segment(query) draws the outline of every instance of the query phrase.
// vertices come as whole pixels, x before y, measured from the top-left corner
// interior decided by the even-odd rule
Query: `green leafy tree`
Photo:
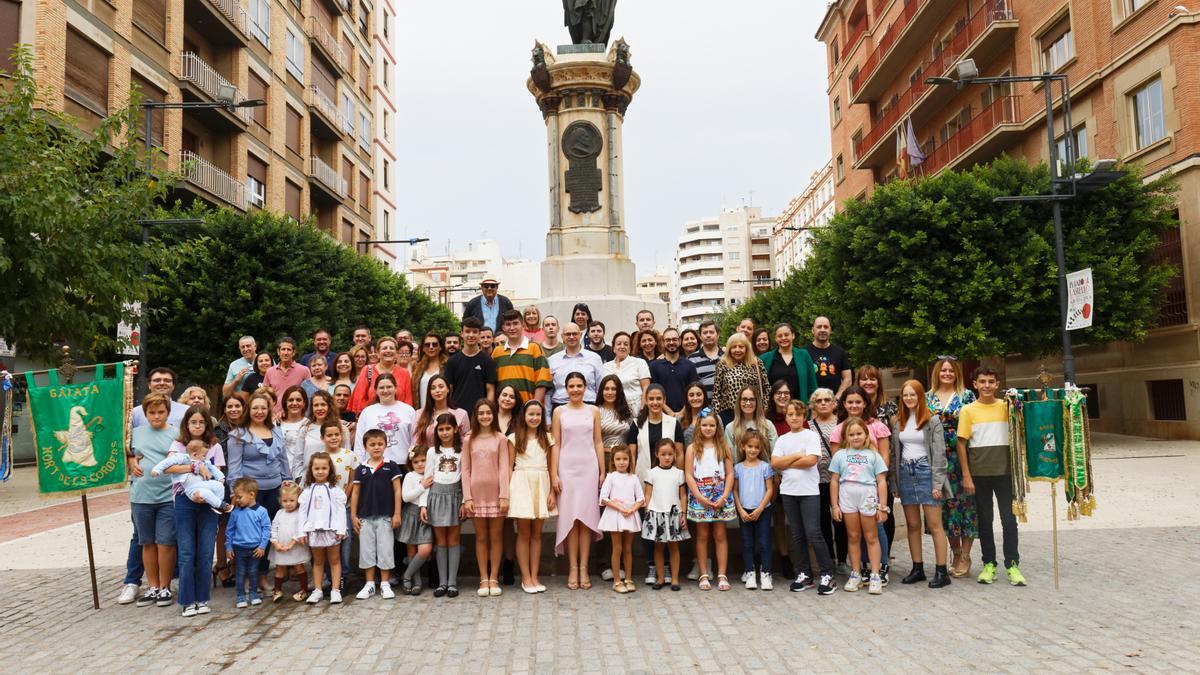
[[[276,339],[287,334],[299,340],[302,351],[311,345],[311,334],[320,327],[332,332],[335,350],[347,346],[354,326],[367,324],[376,336],[390,334],[405,326],[418,335],[430,330],[446,332],[459,325],[451,313],[373,259],[361,256],[313,227],[265,211],[247,214],[198,208],[181,215],[204,218],[205,224],[164,233],[164,237],[192,239],[190,254],[177,264],[157,271],[157,289],[152,296],[147,341],[151,365],[167,364],[181,373],[182,379],[208,384],[222,384],[227,365],[236,355],[236,341],[244,333],[257,337],[261,349],[272,349]]]
[[[168,181],[157,182],[141,170],[139,138],[136,131],[136,103],[106,118],[92,135],[81,132],[73,118],[55,110],[33,80],[29,50],[19,47],[15,52],[15,69],[0,91],[0,286],[5,292],[4,309],[0,314],[0,337],[17,344],[26,356],[49,358],[57,340],[67,340],[82,357],[114,348],[117,321],[131,318],[124,308],[125,303],[145,299],[147,291],[141,272],[144,262],[163,263],[166,250],[156,244],[142,245],[136,220],[166,191]]]
[[[1060,346],[1058,290],[1050,207],[1043,203],[996,203],[995,196],[1049,192],[1048,168],[1005,157],[966,171],[880,185],[869,200],[850,200],[828,226],[816,232],[814,255],[779,288],[755,297],[726,321],[729,328],[744,314],[762,322],[793,321],[803,330],[816,314],[830,316],[837,340],[851,349],[856,361],[898,366],[924,364],[943,352],[969,359],[1018,353],[1034,356],[1056,352]],[[1068,270],[1092,267],[1097,311],[1092,328],[1073,333],[1077,343],[1101,344],[1113,341],[1140,341],[1157,322],[1162,290],[1176,271],[1152,258],[1160,233],[1176,224],[1173,180],[1164,178],[1145,183],[1138,169],[1126,166],[1122,178],[1102,189],[1064,204],[1063,215]]]

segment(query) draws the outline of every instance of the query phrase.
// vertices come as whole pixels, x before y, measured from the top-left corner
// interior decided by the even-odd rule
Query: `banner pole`
[[[98,590],[92,536],[90,525],[90,518],[86,492],[81,494],[81,500],[89,565],[89,569],[91,584],[94,609],[99,610],[100,608],[98,596]]]
[[[1055,590],[1059,591],[1059,563],[1058,542],[1057,519],[1057,481],[1051,481],[1052,507],[1052,549],[1054,581]]]

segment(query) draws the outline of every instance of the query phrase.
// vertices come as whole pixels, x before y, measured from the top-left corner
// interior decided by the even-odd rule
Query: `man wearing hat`
[[[506,296],[498,294],[499,282],[492,276],[487,276],[481,283],[481,295],[472,298],[467,304],[463,313],[463,319],[473,316],[479,319],[483,326],[491,328],[494,333],[500,333],[499,317],[506,311],[514,309],[512,303]]]

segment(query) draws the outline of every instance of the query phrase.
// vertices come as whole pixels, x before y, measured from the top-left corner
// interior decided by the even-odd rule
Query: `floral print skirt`
[[[957,452],[947,452],[947,476],[952,495],[944,499],[943,508],[943,524],[947,537],[965,537],[974,539],[978,537],[978,525],[975,500],[974,496],[965,494],[960,464]]]

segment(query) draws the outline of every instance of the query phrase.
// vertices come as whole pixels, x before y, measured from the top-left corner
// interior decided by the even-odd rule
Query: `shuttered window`
[[[15,0],[0,0],[0,70],[7,72],[12,72],[15,66],[11,59],[11,49],[19,40],[20,11],[21,3]]]
[[[74,30],[68,29],[66,39],[65,91],[67,96],[101,116],[106,116],[108,111],[109,67],[110,55]]]
[[[267,175],[267,164],[251,153],[247,153],[247,191],[252,204],[261,208],[265,203]]]
[[[313,73],[312,83],[327,97],[332,101],[337,101],[336,78],[323,61],[316,59],[312,59]]]
[[[360,208],[369,211],[370,197],[370,180],[366,174],[360,172],[359,177],[360,184],[359,201]]]
[[[354,171],[354,165],[349,159],[343,159],[342,176],[346,183],[347,189],[346,195],[350,200],[354,199],[355,190]]]
[[[300,155],[301,123],[301,115],[288,104],[286,107],[286,147],[296,153]]]
[[[269,101],[268,84],[252,71],[248,72],[248,93],[250,99],[260,99],[264,101]],[[268,119],[267,105],[250,108],[252,117],[257,123],[265,127]]]
[[[285,180],[285,208],[288,215],[297,220],[301,219],[301,188],[297,185],[289,180]]]
[[[165,43],[166,33],[166,20],[167,0],[133,0],[133,23],[161,44]]]
[[[147,79],[135,72],[131,72],[131,81],[141,93],[144,101],[153,102],[163,102],[166,95]],[[152,142],[155,146],[162,147],[163,139],[165,114],[165,110],[155,110],[153,114],[151,136]]]
[[[359,89],[365,94],[369,96],[369,90],[370,68],[366,59],[361,57],[360,58],[359,81]]]

